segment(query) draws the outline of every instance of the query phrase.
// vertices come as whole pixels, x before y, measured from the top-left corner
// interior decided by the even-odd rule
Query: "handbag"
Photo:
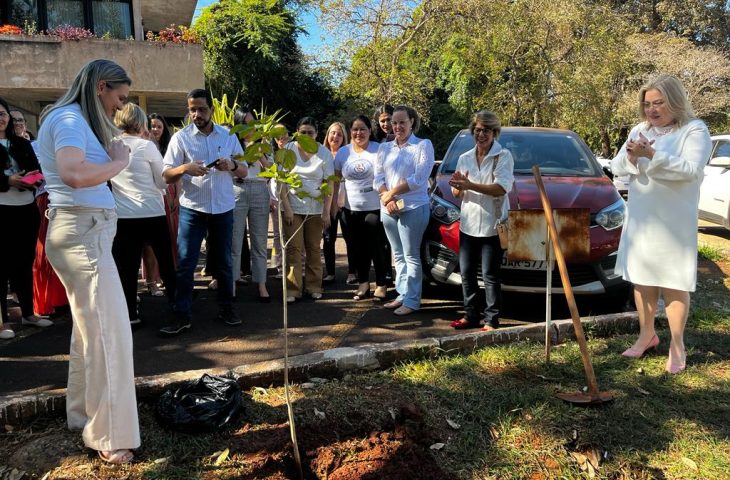
[[[508,250],[509,229],[507,219],[498,219],[497,221],[496,228],[500,243],[500,247],[504,250]],[[503,196],[493,198],[494,200],[495,212],[498,212],[501,216],[503,201]],[[494,180],[494,170],[496,169],[496,165],[499,159],[499,155],[497,155],[494,160],[491,174],[492,176],[492,183]]]
[[[507,250],[509,243],[509,230],[508,225],[506,221],[500,222],[496,225],[497,232],[499,237],[500,245],[503,250]]]

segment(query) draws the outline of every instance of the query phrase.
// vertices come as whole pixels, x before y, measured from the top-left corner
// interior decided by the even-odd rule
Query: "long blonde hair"
[[[56,109],[76,103],[80,105],[82,114],[99,141],[107,149],[113,137],[119,134],[119,130],[115,126],[112,120],[107,116],[102,103],[97,94],[97,84],[101,81],[105,81],[110,88],[114,89],[123,84],[131,85],[131,80],[124,69],[114,62],[106,59],[98,59],[89,62],[83,66],[74,79],[68,91],[40,117],[41,123],[47,115]]]
[[[666,104],[666,108],[680,128],[696,117],[688,98],[687,92],[678,78],[672,75],[666,74],[661,74],[651,79],[640,89],[639,96],[639,107],[641,119],[646,122],[647,128],[650,127],[644,110],[643,105],[647,91],[652,90],[657,90],[662,96]]]

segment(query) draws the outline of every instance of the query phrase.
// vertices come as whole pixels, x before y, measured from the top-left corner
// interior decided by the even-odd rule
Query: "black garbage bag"
[[[188,382],[174,390],[169,390],[163,393],[158,402],[157,409],[157,418],[163,425],[176,430],[191,433],[201,433],[219,431],[231,425],[243,412],[243,401],[240,387],[235,380],[204,374],[200,379]]]

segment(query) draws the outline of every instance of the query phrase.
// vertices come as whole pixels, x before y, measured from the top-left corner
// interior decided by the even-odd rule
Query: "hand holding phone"
[[[207,168],[210,169],[218,166],[220,159],[216,159],[216,160],[204,166]]]

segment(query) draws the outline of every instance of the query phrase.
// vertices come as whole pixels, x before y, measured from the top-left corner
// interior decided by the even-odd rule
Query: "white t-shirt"
[[[299,190],[303,191],[314,197],[320,196],[320,188],[325,179],[334,174],[334,161],[332,155],[327,149],[320,145],[317,153],[312,155],[310,159],[306,161],[300,156],[296,142],[291,142],[284,147],[294,152],[297,160],[292,172],[298,174],[302,182],[302,186]],[[290,189],[288,199],[293,213],[301,215],[318,215],[322,213],[323,209],[323,202],[314,198],[307,197],[303,198],[299,198],[296,194],[296,190]]]
[[[13,206],[21,206],[31,204],[34,200],[34,195],[32,190],[23,190],[13,187],[9,187],[8,191],[4,192],[0,192],[0,205]],[[20,173],[20,168],[16,161],[9,155],[11,166],[3,171],[7,177]],[[10,146],[8,139],[0,139],[0,143],[8,150]]]
[[[334,158],[335,170],[340,171],[344,180],[340,187],[345,190],[345,207],[353,211],[371,211],[380,209],[379,193],[373,188],[373,182],[379,144],[371,141],[363,152],[357,153],[351,144],[341,147]]]
[[[165,215],[163,196],[163,191],[166,187],[166,182],[162,179],[163,159],[154,143],[148,140],[132,136],[122,136],[123,141],[131,150],[130,161],[127,167],[111,180],[112,186],[112,192],[116,201],[118,218],[145,218],[161,216]]]
[[[111,191],[105,182],[89,187],[73,188],[65,184],[59,176],[55,159],[57,151],[65,147],[76,147],[83,151],[87,162],[97,164],[102,164],[112,161],[109,156],[90,128],[81,111],[79,104],[73,104],[55,109],[46,116],[42,124],[38,135],[39,159],[46,183],[46,189],[49,193],[50,207],[70,207],[79,206],[83,207],[115,209],[115,201]]]

